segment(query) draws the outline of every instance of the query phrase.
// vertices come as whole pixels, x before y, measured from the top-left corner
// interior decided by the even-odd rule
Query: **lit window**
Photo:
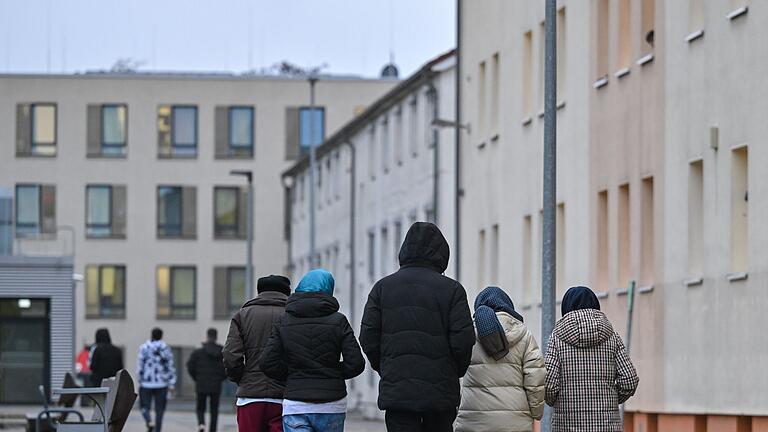
[[[119,265],[88,265],[86,268],[86,318],[125,318],[125,299],[126,275],[125,266]]]
[[[245,224],[246,220],[245,215],[245,193],[240,187],[214,187],[214,193],[215,217],[214,234],[216,238],[243,238],[245,234]]]
[[[195,267],[180,266],[159,266],[157,269],[157,318],[173,318],[194,319],[195,315],[196,297],[196,271]]]
[[[52,156],[56,155],[56,105],[52,104],[32,104],[32,115],[31,119],[32,131],[31,152],[33,155]]]

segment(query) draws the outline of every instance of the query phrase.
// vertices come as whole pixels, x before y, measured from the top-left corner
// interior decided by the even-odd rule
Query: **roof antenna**
[[[385,65],[380,74],[382,78],[398,78],[399,72],[394,62],[394,43],[393,30],[394,24],[393,1],[395,0],[390,0],[389,3],[389,62]]]

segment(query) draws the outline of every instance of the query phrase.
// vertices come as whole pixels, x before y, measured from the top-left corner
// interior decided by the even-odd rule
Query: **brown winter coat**
[[[226,342],[222,353],[225,370],[228,378],[238,384],[237,397],[252,398],[267,398],[282,399],[285,388],[285,382],[270,378],[264,374],[260,367],[260,362],[263,350],[269,338],[274,323],[284,312],[287,299],[285,294],[274,291],[265,291],[246,303],[232,318]]]
[[[582,309],[568,313],[558,322],[548,343],[546,355],[546,403],[554,408],[552,416],[552,432],[581,431],[617,432],[623,430],[618,407],[634,394],[639,382],[635,369],[627,353],[620,336],[615,332],[604,313],[595,309]]]

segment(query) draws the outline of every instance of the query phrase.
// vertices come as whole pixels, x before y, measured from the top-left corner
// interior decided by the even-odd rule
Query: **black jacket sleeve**
[[[278,318],[278,321],[273,325],[270,336],[264,348],[260,362],[260,368],[266,375],[273,379],[280,381],[285,381],[289,375],[284,357],[284,347],[280,331],[282,320]]]
[[[188,374],[196,381],[197,380],[196,375],[197,370],[196,369],[196,359],[198,352],[196,349],[190,356],[186,364]]]
[[[372,367],[375,371],[380,372],[382,327],[381,324],[382,320],[379,293],[379,285],[375,284],[369,295],[364,311],[361,323],[360,343]]]
[[[472,355],[472,351],[475,341],[475,332],[465,290],[461,285],[457,283],[449,313],[449,341],[452,355],[460,377],[464,376],[470,364]]]
[[[359,345],[352,329],[346,317],[342,316],[342,352],[343,360],[341,364],[344,379],[351,379],[361,374],[365,368],[365,362]]]

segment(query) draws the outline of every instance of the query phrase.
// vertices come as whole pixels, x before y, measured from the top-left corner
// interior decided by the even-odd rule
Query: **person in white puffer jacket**
[[[169,392],[173,393],[176,381],[176,375],[173,354],[170,348],[162,339],[163,333],[161,329],[153,328],[150,339],[140,346],[137,362],[137,375],[139,383],[139,395],[141,412],[145,420],[148,432],[161,432],[162,421]],[[153,399],[155,406],[155,421],[152,422],[150,412]]]
[[[509,296],[498,287],[487,287],[476,298],[474,319],[478,343],[474,346],[471,363],[462,383],[461,401],[455,427],[456,432],[513,432],[533,430],[533,421],[542,418],[544,406],[546,371],[544,361],[536,341],[523,322],[523,317],[516,312]]]

